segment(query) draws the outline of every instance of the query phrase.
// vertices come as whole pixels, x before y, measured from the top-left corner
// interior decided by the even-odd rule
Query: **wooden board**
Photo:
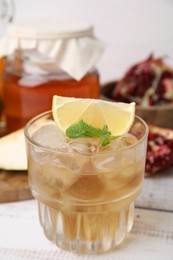
[[[173,213],[173,199],[172,201],[173,195],[173,166],[162,172],[158,172],[158,173],[150,177],[145,178],[142,192],[135,202],[135,205],[140,208],[147,208],[157,210],[172,211]]]
[[[25,171],[10,171],[0,170],[0,203],[5,202],[20,201],[29,199],[33,198],[29,189],[27,172]],[[5,128],[1,128],[0,126],[0,137],[4,136],[4,135],[8,134],[7,130]]]
[[[1,172],[0,170],[0,203],[4,202],[8,202],[25,200],[33,198],[29,189],[27,172],[23,171],[19,172],[20,171],[6,171],[2,170]]]

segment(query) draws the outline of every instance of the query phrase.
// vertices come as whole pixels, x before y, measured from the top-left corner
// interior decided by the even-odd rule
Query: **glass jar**
[[[9,60],[7,60],[7,64],[4,79],[4,97],[5,111],[7,126],[8,131],[13,131],[19,128],[24,126],[30,118],[37,114],[47,110],[51,110],[52,98],[53,95],[57,95],[73,97],[90,98],[98,98],[100,93],[100,89],[99,78],[97,70],[93,69],[86,73],[86,74],[82,79],[78,81],[69,76],[67,73],[61,71],[51,70],[45,67],[43,71],[37,68],[33,68],[32,73],[30,72],[31,68],[27,69],[24,65],[23,51],[19,52],[16,52],[14,56]]]
[[[17,45],[12,52],[7,55],[6,60],[6,67],[4,77],[4,101],[7,129],[8,132],[16,130],[24,126],[28,120],[37,114],[51,109],[52,99],[53,95],[57,95],[73,97],[88,98],[99,98],[100,92],[99,76],[97,71],[95,68],[95,63],[101,52],[97,53],[99,44],[101,51],[102,47],[98,40],[93,38],[93,32],[89,26],[89,29],[73,31],[69,32],[66,28],[66,31],[60,34],[53,32],[45,36],[42,32],[38,33],[27,34],[25,30],[21,31],[15,29],[15,36],[13,31],[13,35],[18,41]],[[88,56],[83,52],[83,48],[88,52]],[[14,47],[14,41],[9,44]],[[94,42],[96,42],[96,46],[92,46]],[[92,42],[88,42],[88,37]]]
[[[0,0],[0,39],[4,34],[7,27],[8,23],[12,22],[14,15],[14,5],[13,0]],[[5,121],[4,111],[3,107],[3,75],[5,67],[5,59],[4,57],[0,57],[0,128],[4,127]]]

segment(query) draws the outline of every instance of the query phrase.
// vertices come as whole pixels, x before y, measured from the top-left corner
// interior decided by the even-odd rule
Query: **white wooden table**
[[[143,191],[137,200],[136,205],[134,225],[132,231],[127,237],[126,241],[119,247],[112,252],[96,256],[95,255],[85,256],[79,256],[60,250],[46,239],[43,234],[40,226],[38,222],[37,205],[35,200],[31,200],[20,202],[8,203],[0,204],[0,260],[62,260],[76,260],[97,259],[106,260],[110,259],[121,260],[156,260],[173,260],[173,168],[170,169],[161,174],[145,179]]]

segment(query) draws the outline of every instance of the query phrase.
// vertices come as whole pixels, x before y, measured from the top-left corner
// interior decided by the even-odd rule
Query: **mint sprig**
[[[66,132],[66,136],[70,138],[80,138],[89,137],[94,138],[101,137],[100,146],[104,146],[110,143],[111,140],[115,139],[115,137],[111,136],[111,132],[109,131],[108,130],[108,126],[106,125],[103,126],[103,129],[97,128],[94,127],[88,124],[82,120],[81,120],[77,123],[73,124],[68,128],[67,128]]]
[[[102,132],[102,136],[100,137],[102,137],[100,142],[100,146],[104,146],[110,143],[111,135],[112,134],[108,131],[108,127],[109,126],[105,125],[104,124]]]

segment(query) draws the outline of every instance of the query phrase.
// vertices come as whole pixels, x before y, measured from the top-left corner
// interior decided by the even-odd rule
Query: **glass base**
[[[78,254],[93,254],[102,253],[111,250],[121,243],[125,239],[126,233],[130,231],[132,227],[133,223],[134,215],[134,203],[132,202],[125,207],[118,210],[106,212],[86,213],[67,212],[54,209],[38,201],[39,216],[40,222],[43,229],[46,237],[51,241],[55,243],[59,248]]]

